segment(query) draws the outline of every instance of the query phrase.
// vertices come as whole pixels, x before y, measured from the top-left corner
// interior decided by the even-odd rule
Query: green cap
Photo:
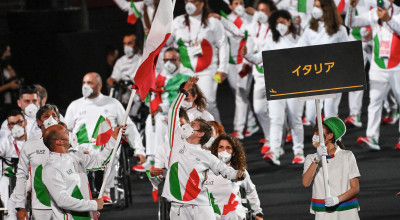
[[[333,132],[335,140],[337,140],[341,138],[346,132],[346,127],[344,123],[340,118],[336,117],[331,117],[324,120],[323,123],[324,124]]]

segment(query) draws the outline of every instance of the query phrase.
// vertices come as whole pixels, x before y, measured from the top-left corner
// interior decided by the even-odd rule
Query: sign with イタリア
[[[364,66],[361,41],[353,41],[349,42],[311,46],[286,49],[266,51],[262,51],[265,82],[266,85],[267,99],[272,100],[337,93],[359,90],[364,90],[367,88],[366,77]]]

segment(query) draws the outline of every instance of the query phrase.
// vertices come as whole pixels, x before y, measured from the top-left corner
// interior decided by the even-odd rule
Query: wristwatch
[[[187,97],[189,95],[187,91],[183,89],[181,89],[181,93],[185,94]]]
[[[24,208],[20,208],[19,206],[19,208],[15,208],[15,209],[17,212],[21,210],[21,209],[25,209]]]

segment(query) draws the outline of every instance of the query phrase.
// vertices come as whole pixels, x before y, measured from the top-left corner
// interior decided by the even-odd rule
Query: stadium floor
[[[367,110],[368,100],[365,96],[363,101],[362,128],[348,128],[347,134],[343,137],[343,142],[347,149],[354,152],[361,175],[360,182],[360,193],[358,197],[361,209],[359,213],[361,219],[382,220],[400,219],[400,197],[395,196],[400,189],[400,165],[399,161],[400,151],[395,151],[394,147],[398,140],[398,124],[381,126],[381,151],[374,152],[357,145],[356,141],[358,137],[365,134],[367,119]],[[260,150],[261,144],[257,143],[262,137],[261,131],[250,137],[244,139],[243,144],[245,148],[248,168],[251,178],[257,189],[265,219],[273,220],[314,219],[313,215],[309,213],[311,194],[311,187],[305,189],[301,183],[301,178],[303,169],[303,165],[292,165],[293,153],[291,149],[291,144],[285,144],[284,148],[286,153],[281,157],[281,166],[277,167],[264,162]],[[146,178],[141,180],[134,176],[132,186],[133,202],[128,209],[106,208],[101,213],[100,219],[128,219],[132,220],[141,219],[157,219],[158,211],[158,203],[153,203],[151,195],[152,187]],[[218,100],[223,100],[219,105],[222,121],[228,132],[232,132],[232,125],[234,100],[227,83],[223,83],[218,90]],[[305,127],[305,155],[316,152],[311,145],[312,127]],[[347,94],[344,93],[340,107],[340,117],[343,119],[348,116]]]

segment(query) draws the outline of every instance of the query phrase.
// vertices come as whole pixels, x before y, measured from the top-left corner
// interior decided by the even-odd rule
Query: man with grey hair
[[[59,123],[59,112],[57,106],[49,104],[46,104],[39,109],[36,114],[36,121],[40,131],[35,137],[27,140],[21,149],[19,158],[18,167],[16,175],[17,180],[16,182],[16,186],[13,193],[8,201],[8,207],[14,207],[17,212],[18,219],[23,219],[27,218],[27,212],[25,208],[26,204],[26,185],[30,184],[32,190],[32,214],[34,219],[51,219],[52,214],[50,204],[50,198],[46,189],[42,181],[42,173],[43,167],[47,161],[49,156],[49,149],[43,144],[42,133],[49,127]],[[8,215],[16,215],[10,211],[15,211],[10,209]],[[28,180],[30,176],[31,184]]]
[[[37,84],[34,85],[37,91],[38,95],[40,99],[40,106],[44,106],[46,103],[48,98],[48,94],[46,89],[41,85]]]
[[[120,102],[113,98],[101,94],[102,82],[100,75],[94,72],[89,72],[83,77],[82,86],[82,97],[74,101],[68,106],[65,118],[65,122],[69,130],[77,135],[79,144],[91,154],[97,154],[101,152],[100,147],[95,145],[96,132],[94,132],[96,127],[97,122],[100,116],[108,118],[113,129],[117,127],[118,124],[122,124],[125,110]],[[142,142],[138,131],[135,125],[130,118],[128,118],[126,132],[125,134],[131,147],[135,149],[135,156],[139,157],[141,163],[145,162],[146,159]],[[116,173],[116,169],[112,169],[107,183],[106,192],[103,198],[107,201],[111,201],[108,195],[110,189],[113,185]],[[115,161],[115,164],[118,160],[118,157]]]

